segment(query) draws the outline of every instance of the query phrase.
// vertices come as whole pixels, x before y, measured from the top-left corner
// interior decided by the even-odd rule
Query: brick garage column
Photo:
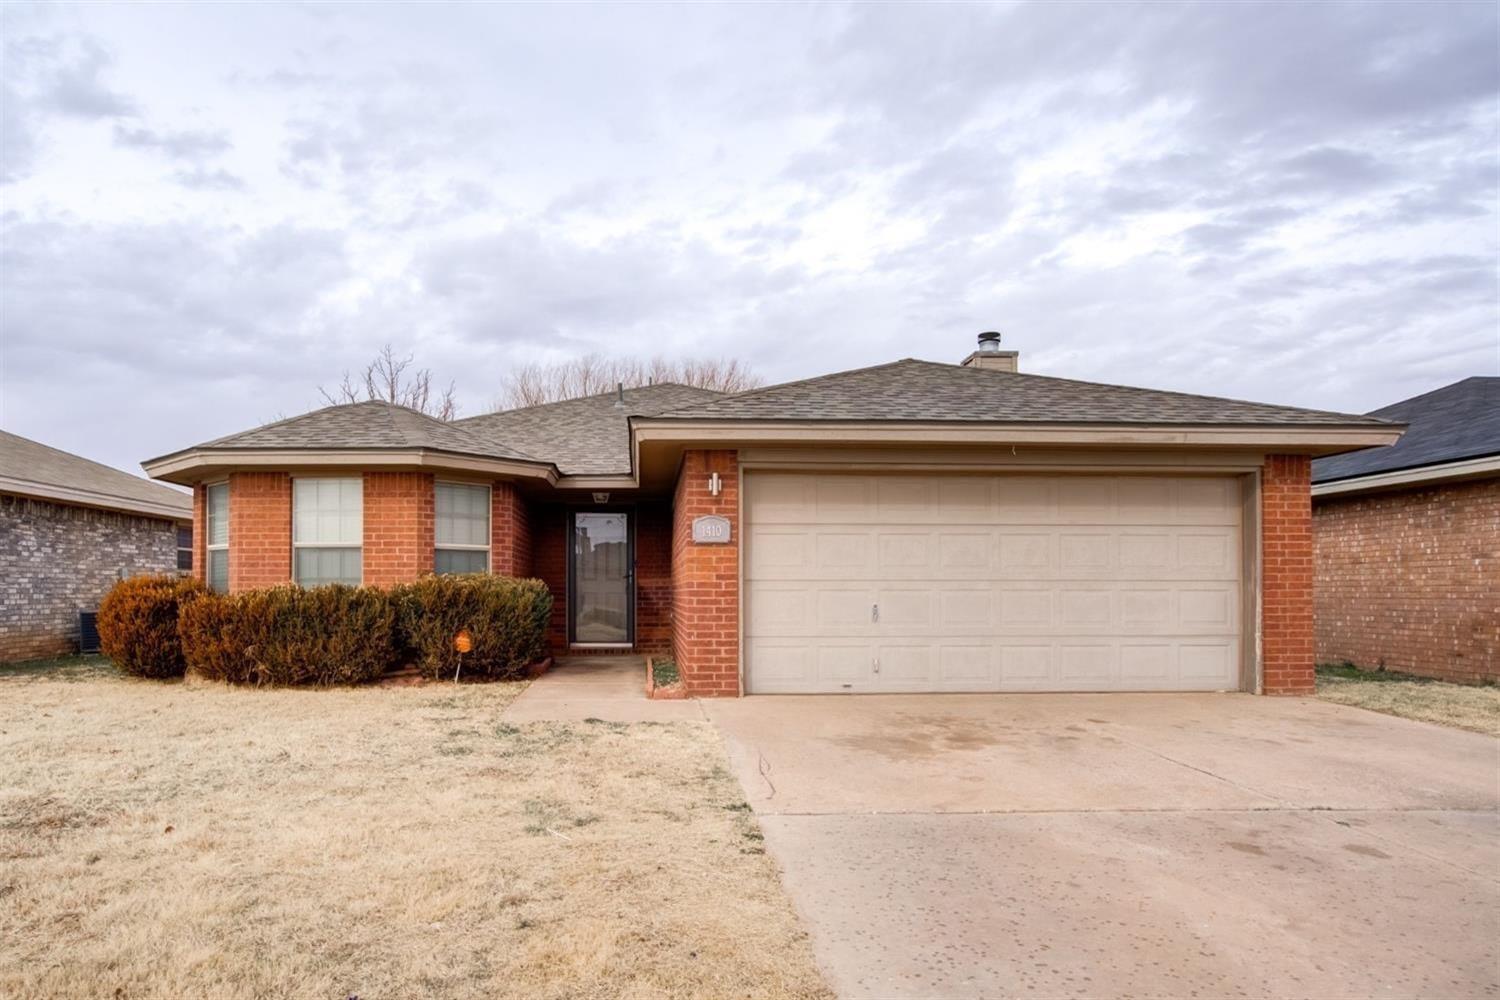
[[[229,589],[234,592],[288,582],[291,578],[291,477],[286,472],[245,472],[231,474],[229,478]]]
[[[434,568],[434,478],[431,474],[410,472],[366,472],[363,478],[363,583],[373,586],[385,586],[413,580]]]
[[[739,482],[736,450],[689,450],[685,454],[674,498],[672,538],[672,602],[674,655],[688,693],[698,696],[735,696],[739,694],[738,636],[740,607],[739,576],[740,526],[738,522]],[[730,520],[731,544],[693,544],[692,519],[711,513]],[[719,497],[709,495],[708,479],[716,471],[723,485]]]
[[[491,571],[496,574],[514,577],[530,577],[533,572],[533,548],[530,512],[525,501],[512,483],[498,481],[492,484],[491,537]]]
[[[1261,480],[1262,563],[1261,582],[1262,651],[1263,693],[1293,695],[1311,693],[1315,690],[1313,610],[1313,544],[1311,524],[1310,458],[1297,455],[1271,455],[1266,457]]]

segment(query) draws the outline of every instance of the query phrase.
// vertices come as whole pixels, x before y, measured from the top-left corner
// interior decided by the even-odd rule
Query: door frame
[[[635,506],[610,505],[606,506],[569,508],[567,517],[565,570],[566,588],[566,631],[569,648],[613,650],[634,648],[636,635],[637,569],[636,533],[637,519]],[[627,575],[626,640],[618,643],[599,643],[579,642],[576,637],[576,616],[578,609],[575,566],[576,519],[579,514],[620,514],[627,518],[626,533],[627,549],[626,553]]]

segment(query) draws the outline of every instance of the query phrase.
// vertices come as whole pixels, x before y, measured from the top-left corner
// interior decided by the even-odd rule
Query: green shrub
[[[196,677],[261,685],[314,685],[359,684],[379,678],[396,658],[395,613],[391,595],[375,588],[332,585],[312,588],[285,585],[227,595],[212,595],[191,603],[184,611],[181,625],[182,643],[188,666]]]
[[[460,661],[453,642],[460,629],[469,631],[473,649],[462,656],[462,676],[513,679],[522,676],[526,667],[543,657],[546,646],[546,631],[553,600],[545,584],[539,580],[471,574],[431,576],[395,588],[392,593],[397,607],[398,630],[405,654],[411,657],[423,671],[437,677],[453,677]]]
[[[125,673],[140,677],[157,678],[181,677],[184,673],[185,663],[178,631],[179,608],[206,593],[206,587],[195,579],[162,575],[133,577],[116,583],[100,602],[97,619],[101,650]]]

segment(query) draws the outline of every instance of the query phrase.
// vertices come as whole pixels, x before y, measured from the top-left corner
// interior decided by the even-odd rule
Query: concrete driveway
[[[891,997],[1054,996],[1495,996],[1500,987],[1500,740],[1309,700],[1226,695],[765,696],[701,703],[725,737],[730,757],[812,935],[819,961],[841,995]]]

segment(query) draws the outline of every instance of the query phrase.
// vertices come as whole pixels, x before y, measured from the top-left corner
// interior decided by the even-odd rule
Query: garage
[[[1244,553],[1242,479],[1230,475],[838,474],[756,470],[744,475],[743,516],[744,671],[747,693],[972,692],[1015,691],[1209,691],[1241,688]]]

